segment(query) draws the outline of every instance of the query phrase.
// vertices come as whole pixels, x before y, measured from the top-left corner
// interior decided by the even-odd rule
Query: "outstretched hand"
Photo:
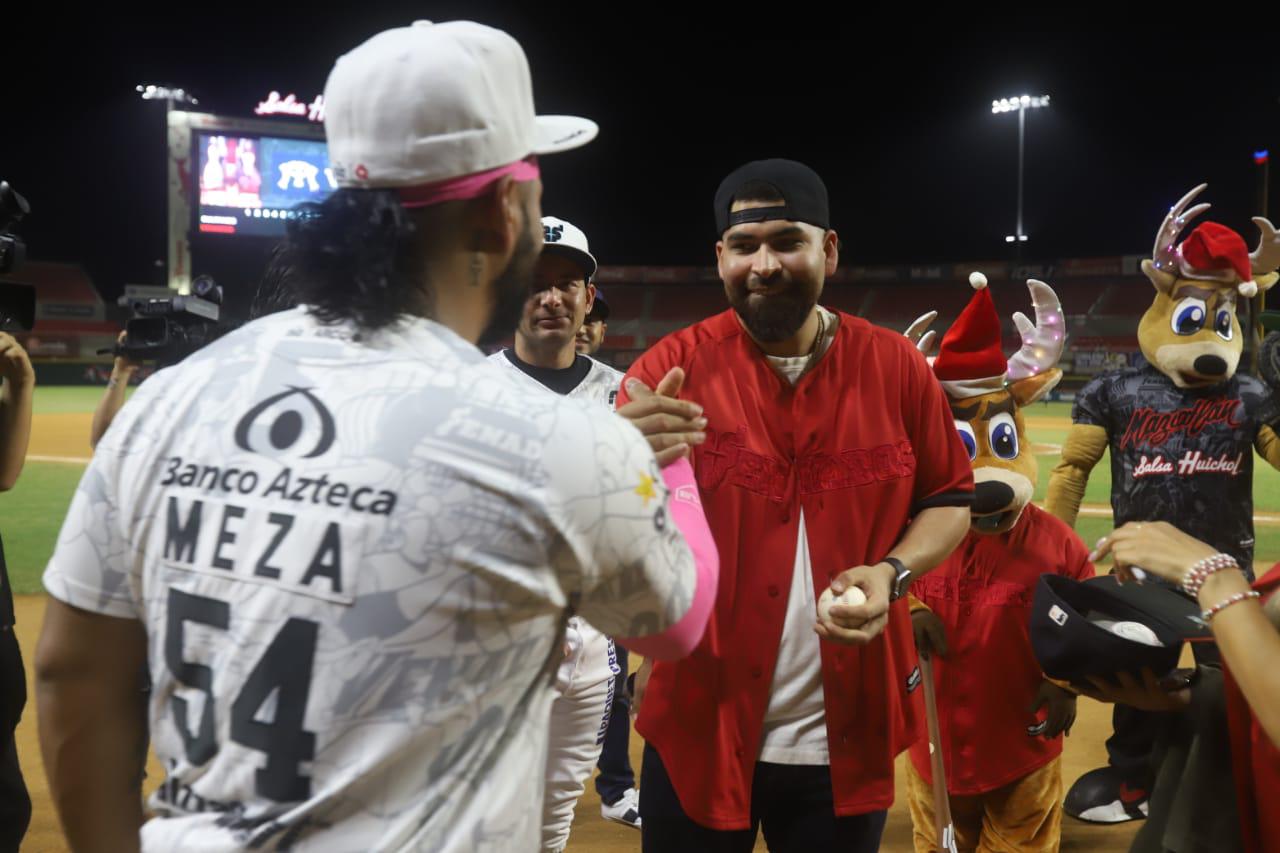
[[[676,399],[684,380],[684,371],[678,367],[672,367],[654,389],[649,389],[641,380],[633,378],[626,381],[626,390],[630,400],[617,410],[617,414],[629,420],[647,439],[661,468],[691,454],[692,447],[705,442],[707,419],[702,416],[703,407],[691,401]]]

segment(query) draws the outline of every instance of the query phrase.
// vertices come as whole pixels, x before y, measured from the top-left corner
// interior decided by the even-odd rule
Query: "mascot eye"
[[[1233,336],[1233,332],[1232,315],[1230,311],[1223,309],[1217,312],[1215,320],[1215,330],[1220,338],[1226,341],[1230,341]]]
[[[1175,308],[1171,317],[1171,328],[1177,335],[1194,335],[1204,328],[1208,313],[1205,303],[1200,299],[1189,297],[1180,301]]]
[[[989,439],[991,448],[997,457],[1007,460],[1012,460],[1018,456],[1019,451],[1016,425],[1012,416],[1006,413],[1001,413],[992,418],[989,424]]]
[[[972,427],[968,422],[956,420],[955,425],[961,440],[965,447],[969,458],[971,461],[977,456],[977,444],[975,434]]]

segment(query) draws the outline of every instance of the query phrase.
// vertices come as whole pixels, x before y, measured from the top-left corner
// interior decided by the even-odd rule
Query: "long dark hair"
[[[274,248],[259,283],[249,310],[249,320],[254,320],[264,316],[296,307],[299,301],[292,285],[295,273],[289,258],[289,252],[286,244],[282,243]]]
[[[372,331],[391,325],[403,313],[429,314],[432,306],[424,272],[425,234],[413,215],[402,206],[393,190],[339,189],[321,203],[299,206],[300,216],[288,222],[287,237],[274,262],[288,269],[288,289],[297,301],[309,305],[321,322],[353,321],[361,331]]]

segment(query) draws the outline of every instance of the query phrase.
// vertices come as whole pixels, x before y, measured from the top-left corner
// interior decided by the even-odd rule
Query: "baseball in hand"
[[[830,622],[829,611],[831,606],[838,604],[848,606],[857,606],[865,603],[867,599],[862,589],[856,586],[849,586],[839,597],[835,596],[829,587],[823,592],[818,602],[818,615],[820,620],[824,622]]]
[[[1164,645],[1153,630],[1146,625],[1132,621],[1122,621],[1106,619],[1091,619],[1090,621],[1118,636],[1131,641],[1154,647],[1160,647]]]

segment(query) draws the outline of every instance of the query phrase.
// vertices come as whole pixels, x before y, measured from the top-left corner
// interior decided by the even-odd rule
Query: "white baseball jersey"
[[[577,355],[590,363],[590,368],[583,379],[563,396],[596,402],[610,411],[614,410],[617,396],[624,374],[610,366],[584,355]],[[493,363],[502,367],[516,380],[532,388],[539,388],[545,391],[549,389],[535,378],[522,370],[511,361],[508,350],[501,350],[488,356]]]
[[[300,308],[250,323],[144,383],[114,421],[81,482],[43,581],[51,596],[80,609],[143,621],[149,640],[151,742],[168,776],[149,801],[157,816],[142,827],[143,850],[454,851],[529,850],[538,842],[552,676],[569,607],[609,633],[635,637],[665,630],[684,616],[696,584],[692,555],[665,512],[666,492],[648,443],[628,422],[600,409],[515,383],[471,345],[437,323],[415,318],[356,342],[349,326],[324,326]]]
[[[561,663],[557,674],[556,685],[562,692],[568,692],[576,684],[590,684],[613,678],[619,671],[616,654],[612,640],[576,615],[570,618],[566,633],[566,641],[571,651]],[[594,402],[612,413],[624,374],[609,366],[584,355],[579,355],[591,364],[584,378],[563,396]],[[492,362],[503,367],[518,381],[533,389],[540,389],[545,393],[551,390],[511,362],[507,349],[488,356]]]

